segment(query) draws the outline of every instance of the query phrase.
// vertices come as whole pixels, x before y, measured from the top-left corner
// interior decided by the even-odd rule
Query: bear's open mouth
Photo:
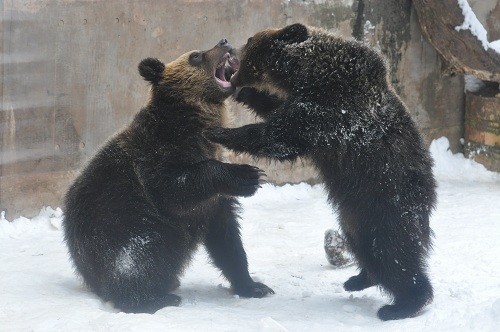
[[[216,81],[219,86],[225,90],[232,88],[230,81],[231,78],[236,72],[239,68],[239,62],[236,56],[230,53],[225,53],[220,59],[216,67],[214,75]]]

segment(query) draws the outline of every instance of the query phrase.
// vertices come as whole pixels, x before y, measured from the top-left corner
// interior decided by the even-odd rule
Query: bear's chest
[[[203,238],[208,230],[209,224],[216,216],[219,209],[220,201],[219,195],[199,203],[187,210],[185,210],[176,214],[176,219],[178,220],[179,226],[183,228],[188,236],[195,241],[201,238]]]

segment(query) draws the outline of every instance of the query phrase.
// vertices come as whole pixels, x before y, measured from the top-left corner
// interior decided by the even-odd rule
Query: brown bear
[[[165,306],[178,305],[181,299],[170,292],[180,284],[178,279],[198,244],[202,242],[216,265],[230,282],[235,293],[245,297],[262,297],[273,292],[268,286],[253,281],[248,272],[247,260],[240,236],[238,220],[238,202],[233,196],[252,196],[259,186],[262,171],[253,166],[224,163],[215,159],[218,152],[216,146],[203,137],[202,132],[207,127],[222,124],[222,114],[225,109],[225,99],[235,91],[227,80],[238,64],[232,53],[232,48],[226,40],[222,40],[213,48],[207,51],[192,51],[165,65],[157,59],[144,59],[139,66],[139,72],[151,85],[151,96],[149,102],[135,117],[129,126],[110,139],[90,161],[70,187],[65,197],[64,226],[65,239],[75,268],[89,288],[104,300],[113,302],[116,307],[125,312],[153,312]]]
[[[279,160],[294,160],[300,156],[309,158],[321,174],[331,202],[338,212],[342,231],[360,269],[359,275],[351,277],[343,286],[347,291],[358,291],[374,285],[379,286],[393,297],[393,304],[382,307],[377,314],[383,320],[399,319],[414,316],[433,299],[433,290],[426,271],[426,259],[431,245],[429,219],[436,202],[435,183],[432,171],[432,160],[415,125],[402,102],[388,80],[386,63],[379,53],[359,42],[339,38],[320,29],[294,24],[281,29],[271,29],[260,32],[250,38],[240,51],[240,68],[230,80],[235,86],[244,87],[237,96],[237,100],[247,105],[258,115],[263,117],[265,122],[231,129],[216,127],[205,132],[208,138],[237,152],[247,152],[254,156],[273,158]]]

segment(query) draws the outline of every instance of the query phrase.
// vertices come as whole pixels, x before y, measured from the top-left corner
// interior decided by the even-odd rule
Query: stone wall
[[[252,0],[242,1],[220,0],[129,0],[101,0],[87,1],[65,0],[5,0],[0,3],[0,83],[1,99],[0,122],[0,210],[5,210],[9,219],[19,215],[32,216],[44,205],[60,206],[63,193],[77,171],[109,136],[128,123],[147,99],[147,86],[137,73],[137,65],[142,58],[153,56],[168,62],[189,49],[209,49],[224,36],[237,46],[258,30],[299,22],[322,27],[346,37],[353,36],[381,49],[391,64],[392,79],[428,141],[444,135],[449,137],[453,148],[457,151],[463,128],[463,78],[442,76],[443,63],[431,46],[423,39],[410,0],[327,0],[319,1]],[[274,183],[316,181],[314,170],[303,160],[293,165],[263,161],[259,162]],[[231,105],[232,126],[255,121],[254,117],[239,107]],[[240,162],[248,161],[247,157],[225,154],[230,160]],[[481,0],[493,4],[497,0]]]

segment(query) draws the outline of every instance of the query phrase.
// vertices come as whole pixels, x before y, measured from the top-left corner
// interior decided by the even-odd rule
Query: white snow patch
[[[375,33],[375,26],[371,23],[372,22],[368,20],[364,23],[363,28],[363,30],[364,42],[368,44],[369,44],[369,37]]]
[[[364,25],[363,27],[364,29],[364,33],[365,35],[371,33],[373,33],[375,29],[375,26],[370,22],[372,21],[367,20]]]
[[[261,319],[262,330],[265,331],[270,331],[283,332],[288,331],[288,330],[276,321],[270,317],[266,317],[266,318]]]
[[[115,268],[117,273],[124,275],[132,275],[138,271],[136,262],[141,259],[145,259],[143,254],[144,248],[151,240],[148,236],[136,236],[129,241],[122,249],[118,255],[115,261]]]
[[[500,54],[500,44],[496,43],[499,41],[492,43],[488,42],[487,34],[486,30],[476,16],[469,4],[467,0],[457,0],[458,4],[462,11],[464,17],[464,21],[461,26],[456,26],[455,29],[457,31],[465,30],[469,30],[472,35],[476,36],[478,40],[482,43],[483,48],[487,51],[489,47]]]
[[[492,317],[497,321],[500,321],[500,298],[497,298],[492,305],[491,312]]]
[[[124,248],[119,254],[117,258],[116,259],[115,264],[116,272],[121,275],[131,275],[136,270],[135,267],[134,259],[132,256],[133,252],[131,248]]]
[[[463,154],[460,153],[454,154],[449,150],[449,142],[446,137],[442,137],[433,141],[430,146],[430,151],[433,157],[435,164],[434,169],[434,173],[437,179],[441,181],[474,182],[472,181],[487,182],[500,182],[500,174],[495,172],[488,171],[484,166],[470,159],[465,158]]]
[[[184,173],[178,177],[177,178],[177,183],[181,184],[185,184],[187,178],[187,174],[185,173]]]
[[[485,85],[485,83],[481,80],[472,75],[465,74],[464,77],[465,84],[464,88],[464,92],[477,92],[482,89]]]
[[[489,47],[493,49],[498,53],[500,53],[500,40],[497,40],[489,43]]]
[[[40,211],[38,216],[31,219],[28,219],[22,216],[10,222],[5,218],[5,212],[2,210],[0,217],[0,238],[19,238],[45,230],[59,230],[61,227],[63,211],[59,208],[54,209],[50,207],[43,207]]]

